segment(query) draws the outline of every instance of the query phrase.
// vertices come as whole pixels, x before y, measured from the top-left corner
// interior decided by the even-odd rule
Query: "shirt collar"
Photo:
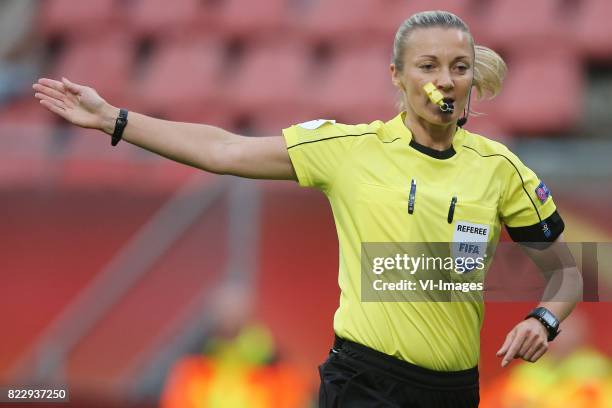
[[[386,123],[386,127],[388,133],[387,137],[393,138],[400,137],[408,144],[413,140],[412,133],[405,124],[406,111],[403,111],[394,118]],[[466,132],[462,127],[458,127],[452,141],[452,145],[457,155],[463,147],[466,136]]]

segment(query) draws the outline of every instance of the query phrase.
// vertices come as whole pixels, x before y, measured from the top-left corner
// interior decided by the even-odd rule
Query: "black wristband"
[[[525,319],[532,318],[532,317],[536,319],[544,326],[548,333],[548,337],[547,339],[549,342],[555,339],[555,338],[560,332],[559,325],[559,321],[554,315],[554,314],[544,307],[537,307],[528,314]]]
[[[128,120],[127,121],[128,111],[125,109],[120,109],[119,115],[117,119],[116,118],[115,128],[112,136],[111,143],[112,146],[116,146],[122,138],[125,127],[127,126]]]

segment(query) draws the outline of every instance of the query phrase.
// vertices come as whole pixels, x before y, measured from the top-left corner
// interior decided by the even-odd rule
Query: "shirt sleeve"
[[[283,134],[291,161],[296,173],[300,186],[317,188],[326,192],[331,187],[339,169],[348,157],[356,135],[361,135],[365,130],[358,126],[336,124],[335,121],[320,119],[289,127],[283,130]]]
[[[543,181],[539,179],[533,171],[526,166],[512,153],[506,152],[505,156],[511,166],[511,170],[508,175],[506,186],[501,202],[500,211],[501,218],[511,238],[517,242],[553,242],[564,231],[564,224],[558,212],[550,191]]]

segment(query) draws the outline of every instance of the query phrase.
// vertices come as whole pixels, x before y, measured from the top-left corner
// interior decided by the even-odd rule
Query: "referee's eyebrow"
[[[437,59],[439,58],[435,55],[421,55],[417,57],[420,58],[426,58],[433,59]],[[468,59],[468,61],[470,57],[466,55],[460,55],[456,57],[452,60],[455,61],[461,59]]]

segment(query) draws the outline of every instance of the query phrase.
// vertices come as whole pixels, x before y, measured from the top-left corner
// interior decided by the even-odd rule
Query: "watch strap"
[[[122,138],[124,130],[127,125],[128,121],[127,117],[129,112],[125,109],[120,109],[119,115],[116,120],[115,127],[112,137],[111,142],[111,146],[116,146]]]

